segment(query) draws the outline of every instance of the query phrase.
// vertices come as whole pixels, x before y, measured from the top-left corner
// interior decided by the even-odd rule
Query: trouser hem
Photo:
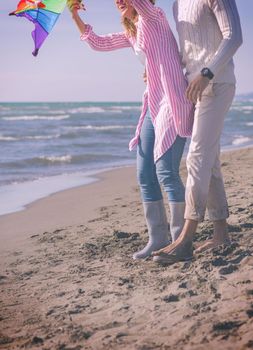
[[[211,221],[217,221],[227,219],[229,216],[229,211],[227,207],[225,208],[224,208],[220,210],[208,210],[208,216]]]
[[[217,210],[208,210],[208,217],[210,221],[215,221],[224,220],[228,218],[229,217],[229,213],[228,208],[223,208],[225,209]],[[191,220],[201,222],[203,222],[205,217],[205,214],[200,213],[195,211],[195,212],[186,211],[185,214],[184,218],[187,220]]]

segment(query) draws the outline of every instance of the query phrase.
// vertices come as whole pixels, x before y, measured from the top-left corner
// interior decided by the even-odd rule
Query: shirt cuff
[[[80,39],[83,41],[87,40],[90,35],[92,31],[92,26],[88,24],[86,26],[85,32],[80,35]]]

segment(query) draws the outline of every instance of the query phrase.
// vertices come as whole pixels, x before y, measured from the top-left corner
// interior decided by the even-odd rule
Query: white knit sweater
[[[235,83],[233,56],[242,42],[242,35],[240,21],[236,5],[235,0],[177,0],[174,4],[174,15],[178,33],[183,65],[186,69],[186,74],[189,81],[192,81],[200,72],[202,68],[207,67],[213,72],[215,76],[212,82],[218,82]]]

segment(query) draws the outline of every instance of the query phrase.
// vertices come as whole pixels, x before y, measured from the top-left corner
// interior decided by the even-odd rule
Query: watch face
[[[201,73],[203,77],[206,77],[210,79],[211,80],[214,76],[212,72],[211,72],[209,68],[206,67],[202,69]]]
[[[206,75],[204,76],[209,75],[209,71],[206,67],[204,70],[203,68],[203,75]]]

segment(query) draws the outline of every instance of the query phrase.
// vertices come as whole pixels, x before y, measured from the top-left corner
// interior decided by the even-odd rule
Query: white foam
[[[141,106],[112,106],[111,109],[122,111],[120,110],[136,110],[140,111],[141,110]]]
[[[62,115],[66,112],[63,110],[50,110],[49,113],[49,115]]]
[[[104,113],[105,111],[106,110],[100,107],[78,107],[80,108],[75,108],[68,110],[68,113],[72,114],[83,113]]]
[[[253,126],[253,122],[249,122],[245,124],[248,126]]]
[[[55,134],[57,135],[38,135],[32,136],[16,137],[0,135],[0,141],[15,141],[32,140],[44,140],[55,139],[60,137],[60,134]]]
[[[0,135],[0,141],[15,141],[18,139],[16,137],[6,136]]]
[[[29,136],[25,136],[24,139],[27,140],[46,140],[59,138],[61,135],[59,134],[55,134],[57,135],[41,135]]]
[[[231,110],[235,110],[243,112],[250,111],[250,112],[253,111],[253,106],[251,105],[246,106],[238,105],[233,105],[231,108]]]
[[[45,116],[34,115],[30,116],[26,116],[10,117],[4,117],[1,119],[8,121],[25,121],[42,120],[51,120],[49,121],[56,120],[62,120],[70,118],[70,116],[69,115],[65,115],[49,116]]]
[[[132,125],[127,126],[121,125],[115,125],[99,126],[87,125],[85,126],[79,126],[67,127],[64,129],[73,130],[106,130],[123,129],[129,128],[131,129],[136,127]]]
[[[43,156],[39,157],[39,159],[47,161],[53,163],[67,163],[71,162],[72,158],[72,156],[68,155],[64,155],[66,156]]]
[[[239,136],[239,137],[234,140],[233,140],[232,144],[236,146],[252,141],[252,139],[248,137],[243,136]]]

